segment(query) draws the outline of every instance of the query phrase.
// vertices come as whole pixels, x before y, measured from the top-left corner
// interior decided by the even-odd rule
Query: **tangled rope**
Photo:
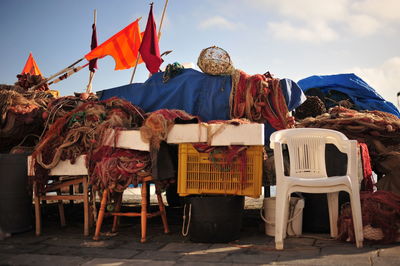
[[[240,70],[235,70],[232,76],[232,88],[230,98],[230,118],[246,118],[254,122],[264,123],[267,122],[273,127],[278,130],[293,127],[294,123],[294,118],[290,116],[288,110],[280,85],[279,79],[274,78],[268,73],[264,75],[259,74],[251,76]]]
[[[143,141],[150,143],[151,148],[158,150],[160,146],[160,141],[166,141],[169,132],[177,120],[181,122],[187,123],[189,122],[196,123],[200,120],[198,117],[190,115],[184,111],[175,109],[160,109],[149,114],[140,130]]]
[[[392,243],[397,241],[400,235],[400,195],[386,191],[377,191],[375,192],[361,192],[360,196],[361,204],[362,218],[364,230],[364,237],[366,240],[375,241],[381,243]],[[346,203],[342,207],[340,216],[338,220],[338,228],[339,230],[338,239],[346,241],[354,242],[355,237],[350,203]],[[380,229],[381,233],[380,236],[376,229]]]
[[[148,152],[108,147],[102,147],[91,155],[89,171],[91,174],[90,182],[93,186],[93,190],[102,190],[106,188],[109,188],[111,192],[123,192],[131,183],[135,186],[142,182],[142,178],[150,175],[150,156]]]
[[[57,165],[60,160],[70,160],[73,164],[77,157],[83,154],[87,154],[90,163],[91,154],[101,148],[104,144],[106,135],[109,129],[119,130],[126,129],[137,129],[142,125],[144,118],[144,112],[139,108],[124,100],[117,98],[112,98],[104,101],[89,101],[82,103],[74,109],[55,121],[48,130],[36,147],[35,151],[32,155],[35,162],[35,176],[31,176],[43,187],[47,183],[49,171]],[[115,133],[115,138],[119,135]],[[53,116],[58,118],[58,115]]]

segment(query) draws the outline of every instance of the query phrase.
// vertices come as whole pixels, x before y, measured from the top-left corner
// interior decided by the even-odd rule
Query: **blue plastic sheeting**
[[[332,90],[338,91],[347,94],[355,104],[363,110],[377,110],[391,113],[399,117],[400,117],[399,110],[392,103],[385,100],[371,87],[364,81],[353,73],[349,74],[343,74],[319,76],[312,76],[298,81],[298,84],[305,93],[309,89],[314,88],[318,88],[326,95]]]
[[[181,74],[171,79],[166,83],[162,82],[163,72],[154,74],[144,83],[135,83],[102,91],[101,100],[107,99],[116,96],[127,100],[140,107],[146,112],[152,112],[161,109],[176,109],[183,110],[190,114],[198,116],[204,121],[214,120],[218,119],[225,120],[229,119],[229,98],[231,86],[231,76],[216,76],[206,75],[198,71],[191,69],[185,69]]]
[[[182,73],[169,80],[166,84],[162,82],[163,73],[157,73],[152,76],[144,83],[135,83],[119,87],[104,90],[100,92],[100,100],[108,99],[115,96],[125,99],[134,104],[140,107],[146,112],[152,112],[161,109],[176,109],[183,110],[192,115],[199,116],[202,121],[206,122],[212,120],[230,120],[229,111],[230,111],[229,100],[231,89],[231,76],[213,76],[202,73],[193,69],[185,69]],[[303,92],[296,83],[289,79],[280,79],[281,86],[285,99],[290,111],[297,107],[306,99]],[[265,137],[266,143],[268,143],[270,134],[274,131],[267,123],[265,127],[266,132]]]

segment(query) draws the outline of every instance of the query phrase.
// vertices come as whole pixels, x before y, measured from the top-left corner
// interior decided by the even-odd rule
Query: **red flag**
[[[92,31],[91,46],[91,50],[95,49],[97,46],[98,45],[97,38],[96,24],[93,24],[92,27]],[[90,60],[89,65],[89,69],[91,72],[95,72],[95,68],[96,69],[98,68],[97,63],[97,58]]]
[[[135,65],[141,41],[141,36],[138,22],[139,20],[137,19],[122,30],[97,47],[84,56],[87,60],[91,60],[95,58],[101,58],[107,55],[109,55],[113,57],[116,63],[115,70],[127,69],[132,67]]]
[[[162,62],[159,49],[158,38],[157,34],[155,21],[154,21],[152,9],[153,9],[153,4],[151,4],[146,27],[141,45],[139,49],[141,57],[145,63],[148,70],[151,74],[158,72],[160,66]]]
[[[22,74],[28,73],[32,75],[41,75],[42,77],[42,74],[35,61],[33,57],[32,53],[30,53],[27,60],[25,65],[21,73]]]

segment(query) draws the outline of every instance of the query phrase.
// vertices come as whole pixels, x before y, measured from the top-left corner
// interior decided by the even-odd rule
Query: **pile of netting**
[[[120,188],[114,183],[115,179],[111,179],[107,182],[96,180],[99,178],[104,178],[100,175],[91,173],[96,169],[96,165],[100,160],[92,160],[92,156],[98,154],[97,152],[105,146],[105,139],[110,135],[110,128],[116,132],[115,138],[118,138],[118,131],[128,129],[136,129],[140,128],[145,118],[144,113],[140,108],[133,105],[129,102],[118,98],[112,98],[104,101],[86,100],[86,102],[78,104],[72,111],[68,112],[63,116],[55,120],[36,147],[35,151],[32,155],[35,163],[34,167],[35,175],[31,177],[43,188],[48,181],[50,169],[54,168],[61,160],[70,160],[73,164],[80,155],[87,155],[87,163],[89,171],[90,182],[102,190],[107,187],[112,188]],[[116,155],[112,152],[105,153],[111,157]],[[131,182],[131,177],[123,176],[130,179],[125,181],[125,183]],[[125,153],[123,157],[133,158]],[[112,171],[114,169],[108,169],[101,172]],[[74,99],[68,98],[67,102]],[[64,102],[60,99],[57,103]],[[113,163],[108,165],[113,168]],[[118,183],[124,183],[120,179]],[[125,166],[125,170],[129,168]]]
[[[153,112],[149,113],[143,125],[140,130],[142,138],[145,142],[150,143],[151,148],[158,150],[160,146],[160,142],[167,140],[168,134],[171,129],[176,123],[181,124],[194,123],[198,123],[200,119],[196,116],[192,116],[184,111],[175,109],[161,109]]]
[[[400,195],[386,191],[378,191],[374,192],[361,192],[360,196],[363,226],[364,239],[369,241],[387,244],[388,243],[392,243],[400,241]],[[338,220],[338,239],[346,241],[354,242],[355,237],[350,203],[347,203],[342,206],[340,216]]]
[[[264,123],[268,122],[271,126],[277,130],[293,127],[294,123],[294,118],[289,113],[281,88],[279,79],[273,78],[271,74],[267,73],[263,75],[259,74],[253,75],[249,75],[240,70],[235,70],[232,76],[232,88],[230,98],[230,116],[232,119],[239,118],[246,118],[253,122]]]
[[[14,152],[20,149],[13,149],[23,145],[33,147],[38,138],[39,137],[34,138],[25,143],[22,143],[27,135],[32,135],[39,136],[43,130],[44,121],[42,115],[47,107],[48,103],[54,99],[53,95],[43,91],[31,91],[15,85],[6,85],[2,84],[0,88],[0,152],[3,153]]]
[[[358,111],[336,106],[325,113],[316,117],[308,117],[299,121],[296,127],[326,128],[336,130],[342,132],[350,139],[354,139],[367,144],[371,159],[372,169],[378,176],[378,189],[382,189],[392,191],[400,194],[400,120],[397,116],[381,111]]]
[[[109,188],[111,192],[122,192],[131,184],[135,186],[142,182],[142,178],[151,175],[150,166],[151,165],[149,152],[125,149],[115,148],[108,146],[103,146],[91,154],[89,166],[90,178],[90,182],[93,186],[93,190],[101,190],[105,188]]]
[[[29,73],[25,73],[21,74],[18,74],[17,77],[18,81],[14,84],[27,90],[31,89],[36,86],[38,87],[34,89],[36,90],[34,91],[45,91],[49,90],[47,83],[46,83],[44,78],[40,75],[33,75]]]

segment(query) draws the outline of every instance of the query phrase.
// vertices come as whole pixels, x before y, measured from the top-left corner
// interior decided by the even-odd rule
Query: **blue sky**
[[[163,23],[160,44],[160,51],[173,50],[165,59],[164,65],[175,62],[196,64],[198,56],[202,49],[214,45],[219,46],[229,52],[235,67],[241,69],[250,74],[263,73],[269,70],[276,78],[289,78],[295,81],[313,75],[324,74],[355,73],[377,90],[383,97],[397,105],[397,94],[400,90],[400,0],[236,0],[226,1],[204,0],[169,0],[165,19]],[[90,50],[91,25],[93,22],[93,10],[97,9],[97,20],[98,40],[100,44],[140,16],[140,28],[144,30],[149,8],[150,1],[134,0],[72,0],[68,1],[52,0],[0,0],[0,31],[1,35],[0,64],[0,83],[13,84],[16,80],[16,75],[20,73],[31,51],[40,69],[45,76],[50,76],[82,57]],[[98,61],[99,67],[93,82],[93,90],[96,91],[128,84],[133,70],[114,71],[114,60],[108,56]],[[70,95],[74,92],[84,92],[88,81],[88,70],[84,69],[50,88],[60,91],[61,95]],[[158,27],[165,0],[154,0],[154,14]],[[138,66],[134,82],[143,82],[149,76],[144,64]]]

